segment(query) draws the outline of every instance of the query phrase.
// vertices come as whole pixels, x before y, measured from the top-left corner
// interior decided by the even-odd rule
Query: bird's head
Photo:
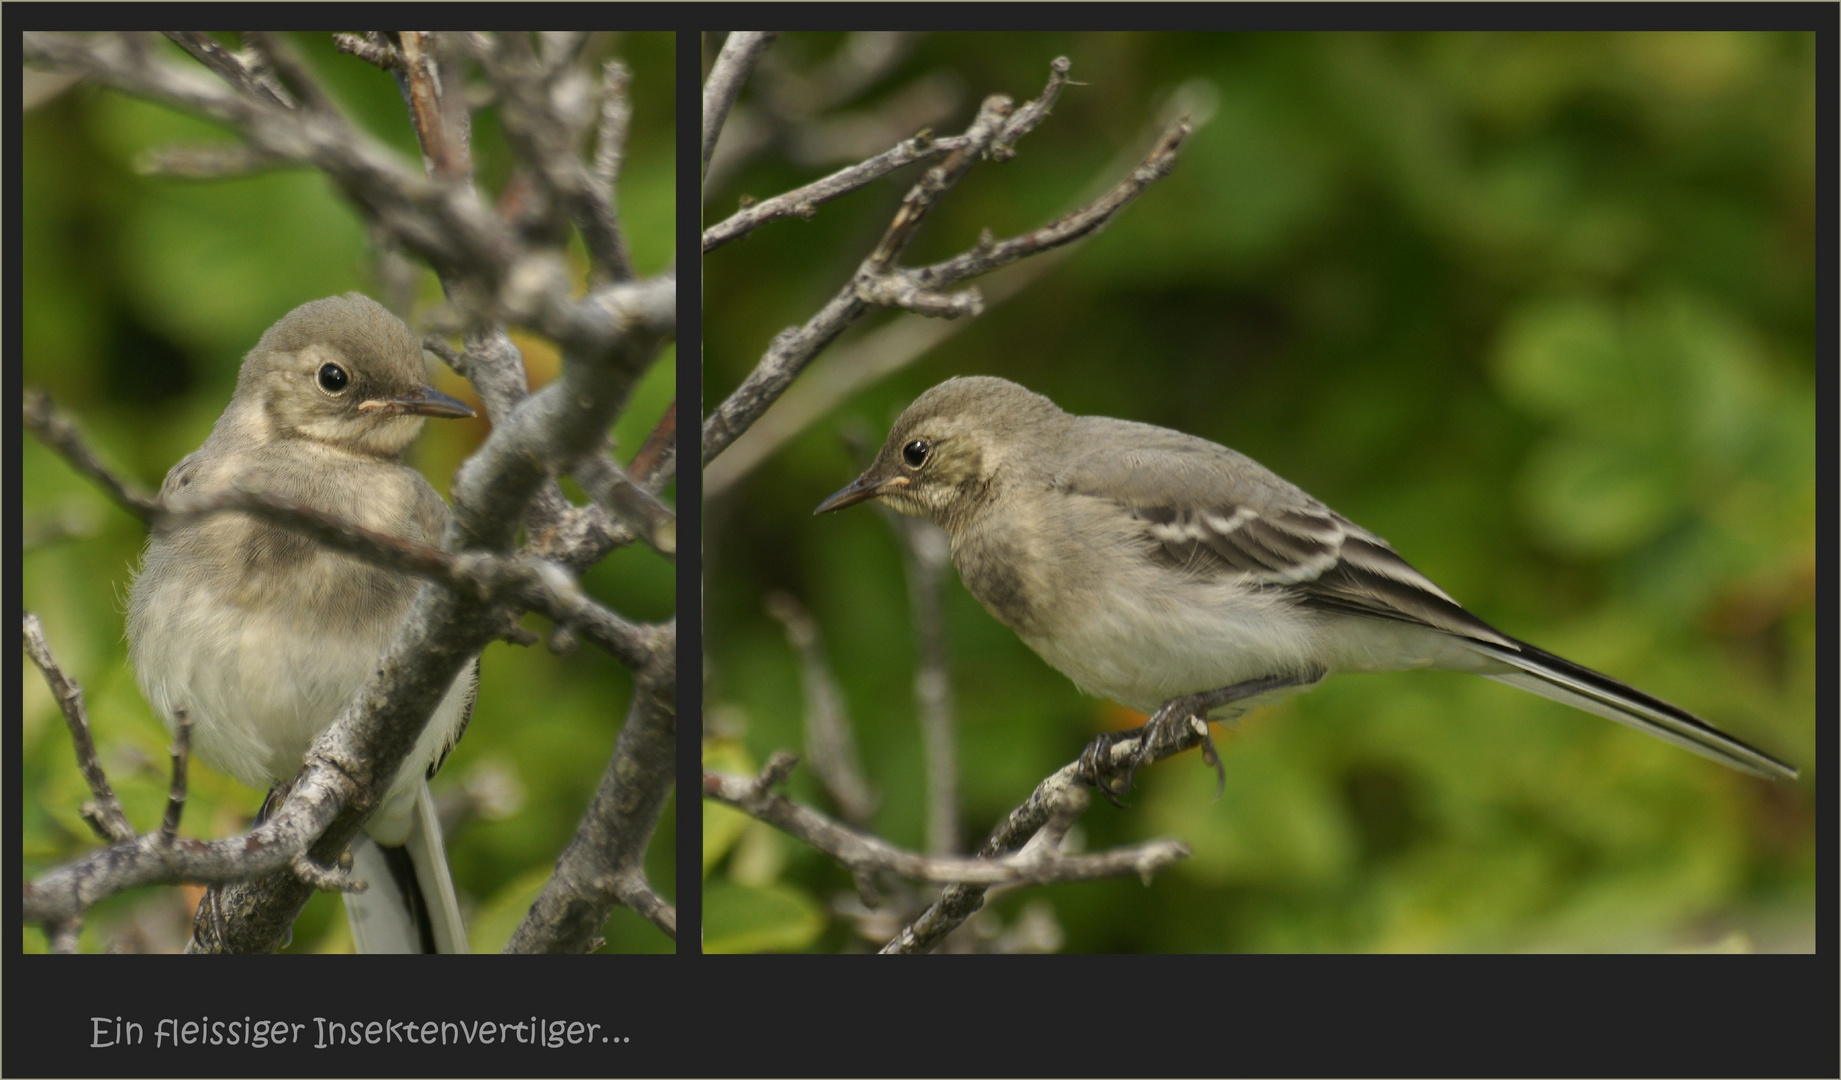
[[[952,378],[926,391],[897,419],[872,465],[856,480],[821,503],[814,513],[828,513],[875,497],[902,513],[928,517],[949,530],[976,512],[1021,454],[1050,443],[1066,414],[1047,398],[1006,380],[984,375]]]
[[[377,302],[356,292],[302,304],[271,327],[244,360],[235,394],[268,438],[307,438],[354,452],[384,457],[398,456],[420,431],[424,417],[472,417],[471,407],[430,387],[421,342],[402,321]]]

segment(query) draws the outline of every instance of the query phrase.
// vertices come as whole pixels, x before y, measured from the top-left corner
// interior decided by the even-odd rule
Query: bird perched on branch
[[[998,377],[960,377],[927,390],[899,417],[870,468],[814,511],[821,514],[872,499],[942,526],[963,583],[988,611],[1081,689],[1152,714],[1146,729],[1100,737],[1082,758],[1083,771],[1111,797],[1129,787],[1131,772],[1186,724],[1199,731],[1212,759],[1204,718],[1227,719],[1266,699],[1311,686],[1330,673],[1434,668],[1479,674],[1634,727],[1749,774],[1795,778],[1795,768],[1640,690],[1501,633],[1464,609],[1378,538],[1241,453],[1197,437],[1143,423],[1067,414],[1047,398]],[[1138,741],[1121,774],[1112,772],[1110,746],[1127,737]]]
[[[287,782],[298,772],[311,741],[332,722],[376,667],[421,585],[414,578],[325,547],[310,537],[243,512],[180,518],[155,528],[132,588],[127,625],[129,654],[142,690],[171,729],[182,712],[192,723],[192,745],[201,760],[258,790]],[[429,386],[421,342],[402,321],[367,296],[350,293],[301,305],[272,326],[246,356],[231,400],[203,445],[170,470],[159,493],[165,502],[240,488],[263,491],[391,537],[438,548],[450,513],[440,495],[401,457],[428,417],[471,417],[474,410]],[[459,737],[471,713],[477,681],[477,659],[454,680],[353,847],[354,873],[368,888],[343,894],[358,952],[466,952],[467,943],[427,782]]]

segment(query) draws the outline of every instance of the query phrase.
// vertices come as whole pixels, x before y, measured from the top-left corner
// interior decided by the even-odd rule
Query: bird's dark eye
[[[349,384],[350,378],[347,372],[338,364],[329,362],[323,365],[317,373],[317,381],[321,389],[330,394],[336,395],[344,391]]]
[[[917,439],[903,446],[902,455],[909,468],[919,469],[927,459],[932,448],[929,442],[923,439]]]

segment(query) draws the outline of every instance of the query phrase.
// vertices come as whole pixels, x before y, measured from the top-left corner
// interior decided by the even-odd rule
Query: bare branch
[[[704,421],[702,457],[707,466],[775,402],[805,367],[872,304],[894,305],[930,315],[954,316],[979,312],[984,301],[974,290],[952,296],[940,290],[964,278],[1071,241],[1095,231],[1154,180],[1167,173],[1189,126],[1179,121],[1135,172],[1096,202],[1026,236],[999,244],[986,238],[969,253],[923,271],[902,270],[893,265],[931,207],[981,155],[996,147],[1009,154],[1015,141],[1039,123],[1066,80],[1066,59],[1057,59],[1044,93],[1018,111],[1002,96],[989,97],[963,138],[964,142],[911,189],[878,244],[844,288],[802,326],[780,333],[745,381]]]
[[[994,858],[1027,846],[1041,829],[1052,822],[1075,790],[1084,799],[1088,783],[1082,776],[1083,764],[1079,759],[1050,775],[995,829],[978,854],[980,858]],[[924,913],[881,949],[885,953],[927,953],[982,907],[987,886],[970,882],[950,885]],[[1185,725],[1169,740],[1153,744],[1151,761],[1157,761],[1203,744],[1208,735]],[[1109,744],[1110,764],[1121,771],[1133,761],[1143,731],[1141,727],[1138,738],[1125,737]]]
[[[205,33],[194,31],[180,32],[168,31],[163,34],[221,77],[233,88],[247,97],[285,108],[294,108],[294,103],[272,81],[258,78],[257,71]]]
[[[911,188],[883,236],[859,269],[859,279],[885,274],[908,245],[931,208],[984,154],[1003,129],[1013,109],[1012,100],[1002,95],[992,95],[986,99],[964,136],[965,144],[955,150],[941,163],[929,169],[920,181]]]
[[[674,558],[676,553],[676,516],[649,492],[634,482],[603,453],[584,458],[573,474],[592,498],[655,549],[668,558]]]
[[[959,851],[958,770],[947,635],[942,593],[951,556],[946,534],[930,522],[881,509],[903,542],[917,655],[914,692],[924,751],[927,782],[927,837],[929,854],[951,854]]]
[[[661,418],[628,466],[629,477],[648,491],[656,493],[669,482],[675,470],[676,424],[676,402],[674,398],[667,406]]]
[[[178,837],[169,841],[155,833],[131,837],[53,870],[24,886],[22,915],[28,923],[72,919],[101,899],[142,885],[185,882],[224,883],[286,867],[336,813],[339,800],[351,789],[351,780],[339,781],[332,770],[320,770],[305,787],[301,784],[276,816],[242,836],[207,842]],[[290,913],[273,938],[278,941],[294,917]]]
[[[597,282],[628,282],[635,277],[607,188],[598,185],[579,155],[578,147],[591,115],[594,91],[587,75],[571,67],[546,69],[528,51],[528,41],[520,34],[500,35],[498,48],[479,57],[503,95],[499,113],[507,135],[518,149],[522,160],[532,166],[549,202],[565,210],[580,232],[595,269]]]
[[[597,935],[614,903],[626,904],[675,939],[677,913],[645,883],[643,853],[672,785],[676,747],[675,685],[647,681],[636,692],[604,779],[572,842],[559,859],[556,872],[506,946],[506,953],[584,953],[598,946]]]
[[[923,73],[863,108],[842,109],[895,69],[922,36],[921,32],[851,32],[826,58],[809,68],[794,66],[784,54],[766,51],[751,82],[751,102],[737,102],[728,117],[704,180],[704,196],[721,189],[744,161],[769,146],[780,148],[790,163],[823,171],[877,154],[885,147],[952,114],[963,95],[956,77],[939,70]]]
[[[804,743],[811,766],[845,820],[860,828],[868,822],[880,800],[864,774],[850,722],[844,711],[842,696],[825,657],[817,624],[791,594],[776,591],[767,597],[766,612],[784,625],[788,641],[800,660],[805,703]]]
[[[429,32],[405,31],[398,34],[398,52],[393,66],[423,153],[425,171],[432,177],[463,182],[471,177],[472,165],[467,132],[453,123]]]
[[[366,31],[362,35],[342,32],[333,34],[334,45],[339,51],[353,55],[386,71],[394,70],[402,64],[403,58],[396,46],[382,33],[375,31]]]
[[[1192,130],[1187,118],[1171,125],[1139,166],[1108,193],[1092,203],[1032,232],[999,242],[984,242],[953,259],[911,272],[923,288],[938,289],[1087,236],[1105,226],[1115,214],[1152,183],[1168,174],[1174,167],[1177,152]]]
[[[730,33],[705,82],[703,95],[701,155],[701,176],[707,178],[711,158],[730,109],[756,63],[777,36],[777,32],[753,32],[738,31]]]
[[[710,463],[702,478],[705,503],[723,496],[777,450],[852,396],[923,356],[971,323],[961,320],[945,320],[914,314],[905,314],[817,357],[805,373],[721,454]],[[1021,290],[1052,267],[1069,248],[1063,248],[1003,270],[981,289],[987,309]]]
[[[55,402],[40,388],[27,388],[23,396],[23,417],[26,428],[31,431],[48,447],[59,453],[79,471],[99,484],[119,504],[144,520],[149,520],[160,509],[158,500],[119,478],[90,450],[73,422],[55,407]]]
[[[631,74],[625,65],[617,61],[607,61],[603,67],[601,116],[597,131],[592,179],[612,214],[617,217],[617,186],[622,166],[632,111],[628,96]]]
[[[1004,160],[1014,155],[1014,143],[1037,126],[1049,114],[1068,80],[1071,62],[1065,55],[1050,61],[1050,77],[1041,94],[1014,112],[994,141],[991,150],[992,158]]]
[[[967,136],[953,136],[936,139],[925,131],[907,139],[877,156],[847,167],[810,184],[753,204],[708,228],[702,234],[702,252],[706,255],[730,241],[740,238],[767,223],[791,217],[810,218],[815,216],[817,206],[863,187],[907,165],[957,151],[969,143]]]
[[[189,179],[215,179],[248,175],[289,165],[284,159],[244,144],[226,143],[202,143],[153,148],[136,155],[133,166],[136,172],[145,175],[158,175]]]
[[[765,788],[774,771],[767,769],[759,779],[704,773],[703,794],[794,836],[829,855],[860,876],[884,871],[921,881],[975,883],[980,895],[991,885],[1003,883],[1051,883],[1093,880],[1130,875],[1149,876],[1190,854],[1186,846],[1175,840],[1158,840],[1091,855],[1067,854],[1058,850],[1059,837],[1009,854],[985,858],[945,857],[931,858],[900,849],[874,836],[853,830]],[[1086,802],[1085,788],[1070,786],[1063,789],[1059,821],[1070,820]]]
[[[80,686],[63,672],[49,650],[39,618],[29,612],[22,617],[25,649],[44,675],[65,717],[79,766],[96,800],[83,806],[83,817],[104,840],[115,842],[130,841],[136,836],[100,764],[91,735]]]
[[[177,713],[173,744],[170,749],[171,775],[167,805],[162,821],[159,833],[161,840],[169,846],[175,839],[187,796],[187,775],[192,724],[185,712],[181,710]]]
[[[243,39],[254,62],[255,77],[268,83],[276,79],[299,99],[305,109],[330,116],[340,116],[340,111],[320,82],[291,49],[286,41],[267,31],[243,31]]]

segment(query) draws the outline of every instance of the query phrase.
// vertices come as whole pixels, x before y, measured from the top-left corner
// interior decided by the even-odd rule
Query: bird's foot
[[[1209,695],[1188,695],[1165,701],[1141,727],[1102,735],[1094,739],[1077,760],[1080,778],[1097,788],[1116,806],[1122,806],[1121,798],[1130,788],[1133,777],[1139,768],[1170,754],[1200,743],[1206,761],[1216,768],[1218,783],[1217,798],[1225,784],[1225,772],[1215,748],[1206,719]],[[1127,742],[1135,744],[1126,750],[1116,753],[1114,747]]]
[[[1078,775],[1082,780],[1100,789],[1115,806],[1122,805],[1120,798],[1128,789],[1137,768],[1168,755],[1200,745],[1204,760],[1217,771],[1217,800],[1225,790],[1225,770],[1211,736],[1208,717],[1216,709],[1277,691],[1318,682],[1326,673],[1318,668],[1294,674],[1266,677],[1169,699],[1139,728],[1102,735],[1091,742],[1077,761]],[[1134,739],[1135,747],[1115,755],[1115,746]]]

